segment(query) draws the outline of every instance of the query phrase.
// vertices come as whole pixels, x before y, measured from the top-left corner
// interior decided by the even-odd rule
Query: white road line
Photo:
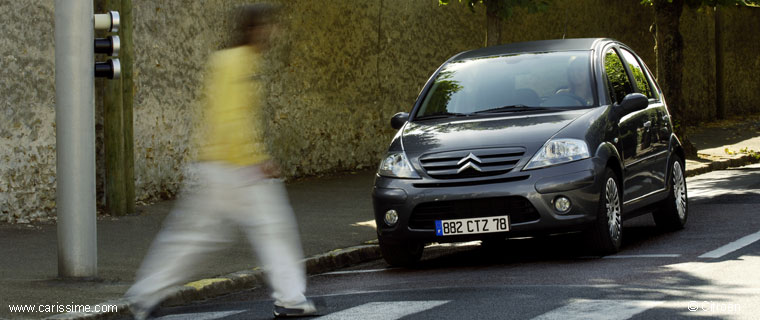
[[[336,320],[351,319],[374,320],[395,320],[410,315],[434,308],[450,301],[396,301],[394,302],[372,302],[317,318],[319,320]]]
[[[603,259],[614,259],[635,258],[676,258],[681,257],[681,254],[640,254],[638,255],[616,255],[604,256]]]
[[[760,240],[760,231],[746,236],[721,247],[712,251],[706,253],[699,256],[699,258],[719,258],[730,253],[740,249],[753,243]]]
[[[520,289],[525,288],[582,288],[605,289],[612,289],[623,288],[624,286],[616,284],[605,284],[583,285],[574,284],[566,285],[557,285],[553,284],[541,285],[529,285],[523,284],[521,285],[504,285],[499,287],[506,288],[516,288]],[[399,289],[377,290],[361,290],[346,292],[309,296],[312,297],[319,297],[323,298],[330,297],[337,297],[361,295],[372,294],[401,293],[399,292],[418,292],[420,288],[410,288],[408,289]],[[465,287],[459,286],[454,287],[448,286],[439,286],[435,287],[425,288],[425,290],[440,290],[461,289]],[[466,287],[475,289],[477,287]]]
[[[463,247],[476,246],[480,246],[482,242],[478,240],[476,241],[463,242],[455,243],[435,243],[427,245],[426,248],[441,247]]]
[[[562,307],[558,308],[534,318],[532,320],[585,320],[608,319],[612,318],[617,319],[628,319],[642,312],[655,307],[664,301],[623,300],[580,300],[574,300],[570,303]]]
[[[233,315],[245,312],[247,310],[235,310],[231,311],[209,312],[198,313],[182,314],[176,314],[163,316],[155,319],[156,320],[182,320],[186,319],[203,320],[208,320],[219,319]]]
[[[339,271],[323,273],[318,275],[339,275],[348,274],[367,273],[382,272],[397,269],[399,268],[385,268],[383,269],[379,269],[359,270]]]

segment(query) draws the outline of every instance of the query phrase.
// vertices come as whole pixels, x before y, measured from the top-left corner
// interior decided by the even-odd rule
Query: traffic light
[[[94,14],[94,26],[95,30],[106,30],[113,33],[118,32],[120,24],[119,12],[112,11],[104,14]],[[102,62],[95,62],[95,66],[94,70],[95,76],[99,78],[118,79],[121,74],[121,66],[119,60],[115,58]],[[97,54],[104,54],[113,57],[117,57],[120,49],[120,42],[118,36],[114,35],[103,38],[95,38],[94,43],[94,52]]]

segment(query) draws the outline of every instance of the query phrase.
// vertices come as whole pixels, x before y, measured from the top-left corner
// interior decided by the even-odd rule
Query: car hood
[[[523,147],[528,152],[534,152],[556,133],[589,110],[580,110],[513,116],[473,118],[461,118],[424,121],[407,123],[402,131],[401,138],[403,147],[408,155],[415,158],[423,154],[446,151],[496,147]]]

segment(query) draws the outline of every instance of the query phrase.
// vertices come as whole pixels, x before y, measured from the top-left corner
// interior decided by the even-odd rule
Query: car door
[[[651,165],[648,169],[653,189],[652,192],[665,189],[668,156],[669,140],[671,134],[672,128],[670,128],[669,116],[662,101],[657,93],[657,89],[653,84],[651,75],[643,64],[640,58],[627,48],[621,47],[619,52],[625,61],[629,71],[633,77],[633,82],[636,92],[642,93],[649,98],[649,104],[646,110],[648,119],[644,124],[645,127],[648,132],[648,156],[652,157]]]
[[[654,164],[651,136],[652,117],[656,114],[656,110],[647,108],[621,116],[618,123],[619,132],[619,140],[618,144],[624,164],[624,187],[623,198],[625,202],[637,199],[651,192],[655,189],[651,171]],[[636,89],[633,84],[628,70],[615,47],[608,47],[604,52],[604,68],[608,83],[610,99],[614,105],[619,104],[627,94],[634,93]]]

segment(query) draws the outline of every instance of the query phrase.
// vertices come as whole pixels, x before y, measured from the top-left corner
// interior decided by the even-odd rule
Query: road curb
[[[725,158],[719,160],[715,160],[708,163],[700,166],[696,168],[687,168],[686,172],[686,176],[689,177],[706,173],[718,170],[743,166],[756,163],[760,163],[760,159],[756,155],[750,154],[745,154],[739,157]]]
[[[163,307],[182,305],[199,300],[207,299],[237,291],[265,284],[263,271],[257,268],[236,272],[214,278],[202,279],[172,288],[162,304]],[[304,260],[308,275],[319,274],[381,258],[380,250],[378,245],[362,245],[343,249],[339,249],[310,257]],[[98,313],[70,313],[54,315],[45,319],[68,320],[86,319],[90,320],[111,319],[118,317],[131,315],[128,310],[129,302],[124,299],[118,299],[97,304],[101,306],[109,305],[118,307],[118,312]]]

